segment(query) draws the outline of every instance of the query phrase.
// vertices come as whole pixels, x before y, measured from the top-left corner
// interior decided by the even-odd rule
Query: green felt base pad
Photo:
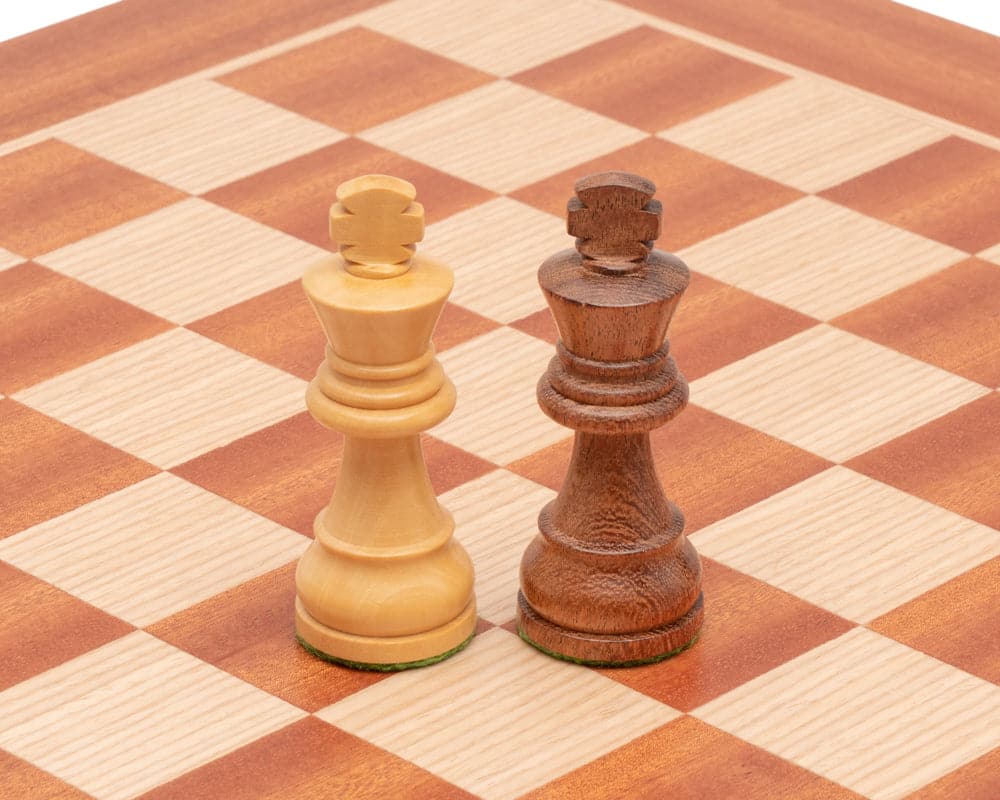
[[[555,652],[533,641],[519,626],[518,631],[521,638],[533,647],[553,658],[584,666],[614,668],[640,666],[659,662],[677,655],[694,645],[700,636],[700,632],[685,644],[673,650],[649,658],[617,662],[601,661],[581,659]]]
[[[370,671],[387,672],[393,672],[424,667],[440,662],[454,655],[469,645],[476,634],[472,634],[465,640],[455,647],[441,654],[415,661],[400,663],[367,663],[351,661],[333,656],[317,649],[298,636],[296,638],[300,645],[311,654],[323,660],[354,669]]]

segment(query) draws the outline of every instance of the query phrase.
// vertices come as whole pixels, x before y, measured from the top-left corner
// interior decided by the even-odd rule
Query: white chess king
[[[453,536],[454,518],[437,503],[423,458],[419,434],[446,418],[455,406],[455,389],[436,358],[430,338],[454,282],[451,269],[414,251],[424,232],[423,210],[410,183],[385,175],[367,175],[341,184],[330,212],[330,234],[341,250],[308,268],[302,282],[327,336],[326,356],[305,396],[310,413],[320,424],[344,434],[343,456],[332,499],[316,516],[313,542],[300,560],[296,574],[296,632],[300,642],[317,655],[356,667],[389,670],[423,665],[449,656],[470,641],[476,625],[473,566],[466,552]]]

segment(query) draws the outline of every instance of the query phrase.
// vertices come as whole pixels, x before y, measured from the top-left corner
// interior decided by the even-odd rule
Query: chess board
[[[257,0],[125,2],[0,46],[0,798],[54,798],[712,798],[1000,798],[1000,104],[1000,40],[885,2],[512,0],[508,2]],[[544,257],[570,245],[562,215],[576,177],[613,167],[653,178],[665,209],[661,246],[684,257],[694,274],[671,329],[672,352],[691,385],[690,407],[653,436],[658,469],[704,562],[705,630],[694,648],[666,662],[634,669],[592,669],[552,660],[522,643],[513,626],[518,560],[567,464],[571,435],[537,409],[534,390],[558,336],[534,277]],[[439,666],[388,675],[352,671],[312,659],[292,639],[293,569],[336,477],[342,442],[305,413],[304,391],[323,355],[322,336],[297,279],[328,248],[327,210],[339,181],[374,171],[413,181],[429,217],[423,249],[454,267],[457,284],[434,337],[440,359],[459,390],[456,412],[423,438],[433,482],[475,562],[481,623],[471,646]]]

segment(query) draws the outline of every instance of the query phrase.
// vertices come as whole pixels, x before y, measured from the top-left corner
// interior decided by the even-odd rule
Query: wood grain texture
[[[544,176],[566,169],[605,153],[622,148],[645,137],[639,130],[523,86],[505,81],[497,81],[366,130],[364,140],[422,162],[498,193],[507,193]],[[567,129],[574,129],[578,134],[568,141],[564,134]],[[525,118],[534,120],[531,126],[524,125]],[[532,15],[532,25],[539,23],[536,16]],[[481,156],[484,152],[491,154],[487,160]]]
[[[185,329],[175,328],[21,391],[16,399],[163,468],[176,465],[300,411],[304,385],[300,379],[247,357]],[[149,385],[158,386],[159,392],[149,393]]]
[[[347,0],[334,6],[315,0],[295,0],[277,5],[267,0],[225,0],[208,8],[195,0],[183,0],[164,5],[153,0],[127,0],[1,44],[0,55],[0,140],[10,139],[174,79],[221,61],[259,48],[373,5],[372,0]]]
[[[467,649],[431,670],[403,672],[317,712],[318,717],[414,763],[486,800],[511,800],[536,787],[678,717],[679,712],[586,669],[561,664],[533,650],[508,631],[496,627],[477,637]],[[535,757],[523,758],[529,747]]]
[[[355,138],[348,138],[329,147],[325,147],[207,193],[206,199],[320,247],[336,249],[329,240],[328,217],[331,188],[356,175],[374,173],[397,175],[420,187],[421,202],[425,205],[427,222],[431,223],[491,198],[491,192],[426,165]]]
[[[302,711],[138,630],[0,693],[0,708],[5,724],[0,733],[0,746],[91,794],[110,800],[124,800],[304,716]]]
[[[553,250],[565,241],[565,223],[556,217],[506,197],[500,197],[456,214],[428,228],[427,238],[436,255],[455,267],[456,285],[452,298],[454,302],[492,320],[508,323],[544,308],[545,304],[537,285],[537,265]],[[512,235],[500,236],[488,247],[483,247],[482,234],[486,231],[507,231]],[[497,290],[498,275],[503,275],[504,290],[501,295]]]
[[[1000,109],[993,100],[1000,92],[1000,44],[989,34],[883,0],[846,0],[833,4],[818,0],[769,0],[749,6],[736,0],[722,0],[709,5],[693,0],[665,3],[654,0],[623,0],[626,4],[767,54],[923,110],[1000,136]]]
[[[694,117],[784,80],[786,76],[685,39],[645,26],[640,26],[513,76],[513,80],[648,131],[654,132]]]
[[[841,85],[808,77],[797,77],[661,132],[661,136],[804,191],[817,191],[853,177],[943,138],[947,133],[940,127],[874,98],[854,92]]]
[[[1000,535],[994,530],[847,469],[835,466],[700,531],[693,541],[707,555],[856,622],[866,622],[985,561],[1000,554]]]
[[[25,257],[37,256],[168,205],[183,198],[184,194],[156,181],[58,140],[50,139],[4,156],[0,157],[0,216],[4,221],[0,234],[0,245]]]
[[[4,321],[0,334],[0,362],[4,364],[0,379],[0,391],[12,393],[173,327],[168,322],[89,286],[31,262],[0,271],[0,316]]]
[[[994,748],[1000,718],[1000,688],[865,629],[857,627],[694,711],[698,718],[875,800],[899,800],[914,790]],[[948,747],[941,747],[942,737],[947,737]]]
[[[306,267],[302,284],[328,339],[327,353],[306,393],[306,405],[318,423],[344,435],[339,471],[331,500],[316,516],[313,541],[300,560],[296,572],[295,631],[300,640],[321,655],[361,664],[400,665],[454,654],[474,633],[476,622],[473,565],[466,551],[454,537],[454,519],[439,505],[430,482],[419,435],[445,419],[455,407],[455,389],[435,357],[430,337],[453,286],[454,275],[446,265],[413,251],[424,236],[424,213],[413,185],[397,177],[376,174],[356,177],[339,185],[329,213],[330,237],[339,244],[340,253]]]
[[[1000,529],[1000,504],[995,500],[1000,494],[1000,430],[996,421],[1000,415],[1000,394],[994,392],[983,397],[848,462],[849,467],[969,518]]]
[[[0,493],[0,537],[5,537],[68,511],[155,474],[158,470],[153,466],[50,417],[44,415],[4,397],[0,402],[0,481],[5,490]]]
[[[1000,558],[995,558],[933,589],[869,623],[869,628],[996,684],[1000,684],[1000,638],[995,634],[1000,628],[1000,610],[994,600],[996,587],[1000,586]]]
[[[330,664],[314,658],[297,644],[294,633],[295,564],[291,563],[247,581],[182,610],[147,627],[151,634],[259,688],[309,712],[315,711],[376,683],[385,677],[385,673],[366,672]]]
[[[954,771],[931,783],[909,796],[906,800],[950,800],[956,797],[961,797],[965,800],[992,800],[1000,794],[1000,746],[985,755],[966,764]]]
[[[162,473],[0,541],[0,558],[50,582],[81,599],[138,626],[149,624],[218,592],[299,557],[309,540],[168,473]]]
[[[61,139],[196,195],[345,138],[346,134],[210,80],[195,80],[171,84],[133,96],[60,124],[56,130]]]
[[[567,196],[577,176],[609,170],[626,170],[649,177],[659,189],[666,214],[662,237],[665,245],[676,250],[707,238],[785,205],[801,197],[801,192],[680,145],[650,137],[629,146],[623,147],[512,192],[511,196],[553,214],[563,215]]]
[[[874,217],[972,253],[1000,243],[1000,152],[955,136],[951,136],[824,192],[823,196]]]
[[[201,199],[191,198],[42,256],[39,262],[178,324],[188,323],[281,285],[299,276],[301,265],[326,254],[322,250]]]
[[[832,324],[987,386],[997,388],[1000,384],[1000,269],[997,265],[974,258],[959,263],[835,319]]]
[[[775,436],[834,462],[847,460],[989,393],[985,387],[845,332],[821,324],[720,369],[692,383],[693,401],[715,412]],[[770,381],[759,381],[759,375],[771,375]]]
[[[132,626],[95,608],[45,582],[0,561],[0,613],[5,623],[0,630],[0,651],[6,654],[0,670],[0,691],[95,648],[132,631]],[[0,767],[0,773],[7,779],[6,772]],[[45,614],[39,614],[38,609],[45,609]]]
[[[876,299],[907,284],[952,265],[966,257],[962,251],[938,243],[811,195],[681,251],[682,256],[713,278],[724,281],[819,319],[828,319]]]
[[[366,28],[355,27],[217,78],[219,82],[347,132],[354,133],[493,80],[493,76]],[[337,82],[336,90],[331,85],[331,77]]]
[[[616,663],[640,661],[663,656],[690,643],[701,628],[702,606],[698,555],[683,534],[683,515],[666,499],[654,468],[648,433],[673,418],[687,403],[687,386],[667,352],[666,329],[690,277],[686,266],[675,256],[651,249],[660,232],[661,207],[652,182],[632,173],[608,172],[580,178],[568,206],[568,233],[576,238],[576,250],[564,250],[548,258],[539,269],[539,282],[559,327],[557,354],[538,384],[538,402],[547,415],[576,432],[568,473],[558,496],[540,511],[538,536],[528,545],[521,562],[521,590],[518,596],[518,629],[531,642],[562,657],[592,662]]]
[[[509,327],[502,327],[456,346],[441,354],[442,364],[455,383],[462,400],[451,417],[432,430],[434,436],[495,464],[506,464],[526,455],[538,448],[567,437],[567,433],[539,410],[533,395],[538,376],[551,356],[551,348],[540,340]]]
[[[676,360],[684,365],[684,375],[692,381],[755,352],[785,339],[814,325],[816,319],[695,271],[692,271],[690,284],[671,324],[671,349]]]
[[[348,797],[354,800],[379,800],[390,797],[406,797],[415,800],[474,800],[474,796],[410,763],[330,725],[311,717],[292,724],[141,796],[141,800],[206,800],[210,798],[237,797],[247,800],[314,800],[318,797]]]
[[[854,624],[764,582],[703,557],[703,586],[705,597],[705,624],[698,645],[667,661],[626,670],[605,668],[601,674],[674,707],[688,712],[803,653],[847,631]]]
[[[13,797],[33,798],[38,797],[47,800],[89,800],[90,795],[64,782],[24,760],[0,749],[0,773],[3,777],[3,789]]]
[[[801,800],[860,800],[861,796],[691,717],[685,716],[641,737],[571,773],[524,796],[523,800],[608,800],[627,797],[631,800],[659,800],[664,797],[677,796],[689,800],[716,800],[720,798],[739,797],[749,800],[768,800],[779,797]]]
[[[543,7],[531,0],[509,0],[501,4],[478,3],[457,5],[447,0],[396,0],[373,9],[362,16],[364,23],[400,40],[428,49],[493,74],[505,76],[580,48],[635,26],[635,15],[627,9],[597,0],[550,0]],[[574,24],[565,24],[571,18]]]

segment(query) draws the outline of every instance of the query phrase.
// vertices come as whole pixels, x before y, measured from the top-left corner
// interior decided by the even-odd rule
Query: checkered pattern
[[[1000,796],[1000,620],[995,599],[1000,567],[1000,141],[856,89],[605,0],[463,4],[394,0],[190,76],[61,120],[0,150],[0,791],[6,797],[448,798],[793,797],[883,799]],[[651,176],[665,207],[662,246],[686,258],[694,277],[671,328],[671,348],[693,387],[689,409],[652,437],[658,470],[703,557],[707,627],[693,649],[657,666],[597,671],[551,660],[522,644],[512,629],[518,562],[540,509],[558,490],[571,448],[570,433],[539,412],[533,392],[558,336],[534,279],[540,260],[570,243],[560,217],[576,176],[613,167]],[[325,214],[338,182],[363,172],[392,172],[415,183],[428,216],[426,251],[454,267],[457,283],[434,340],[460,395],[454,415],[423,437],[432,480],[476,565],[480,634],[466,651],[436,667],[388,676],[350,671],[310,658],[292,639],[293,568],[337,474],[342,442],[303,412],[303,388],[323,356],[323,337],[297,282],[306,265],[329,249]]]

